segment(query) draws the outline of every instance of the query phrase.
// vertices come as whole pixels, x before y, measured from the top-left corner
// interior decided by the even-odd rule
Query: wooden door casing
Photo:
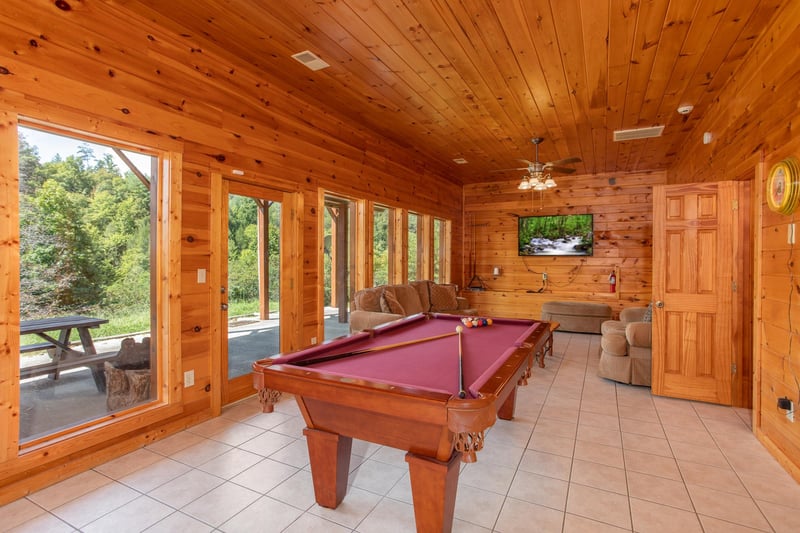
[[[734,342],[734,330],[740,331],[741,318],[733,313],[737,290],[744,290],[739,269],[734,263],[740,242],[738,224],[738,186],[735,181],[699,184],[658,186],[654,188],[654,258],[653,369],[652,392],[656,394],[728,405],[732,404],[732,375],[736,372],[741,350]]]

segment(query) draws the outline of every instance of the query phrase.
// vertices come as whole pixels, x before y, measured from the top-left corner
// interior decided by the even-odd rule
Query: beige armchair
[[[605,378],[624,383],[647,386],[651,386],[651,359],[652,325],[651,321],[645,321],[650,311],[649,307],[624,308],[620,314],[620,320],[605,321],[601,327],[601,351],[598,369],[598,375]]]

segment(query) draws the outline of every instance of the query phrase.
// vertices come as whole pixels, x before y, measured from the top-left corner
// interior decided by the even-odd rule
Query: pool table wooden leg
[[[516,397],[517,387],[515,386],[501,406],[497,412],[497,417],[504,420],[512,420],[514,416]]]
[[[421,456],[408,452],[405,457],[409,465],[409,469],[417,532],[450,532],[452,528],[460,463],[461,453],[454,453],[448,462],[442,462],[433,458]]]
[[[303,432],[306,437],[316,501],[321,507],[336,508],[343,499],[346,493],[352,442],[352,438],[345,436],[315,429],[305,428]]]

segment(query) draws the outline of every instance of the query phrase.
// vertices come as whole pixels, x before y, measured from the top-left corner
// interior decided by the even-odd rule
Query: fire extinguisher
[[[611,294],[616,292],[616,287],[617,281],[615,272],[611,271],[613,272],[609,275],[609,280],[610,290]]]

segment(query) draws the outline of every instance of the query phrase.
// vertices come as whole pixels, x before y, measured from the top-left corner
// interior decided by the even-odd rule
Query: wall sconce
[[[493,269],[493,276],[497,277],[501,275],[501,267],[499,266],[494,266]]]

